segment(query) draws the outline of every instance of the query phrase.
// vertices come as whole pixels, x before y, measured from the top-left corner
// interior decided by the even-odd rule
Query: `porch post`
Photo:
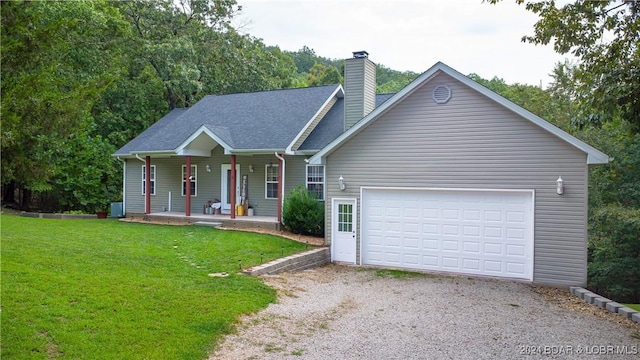
[[[185,184],[186,190],[185,188],[186,202],[186,216],[190,216],[191,214],[191,185],[190,187],[191,181],[191,156],[187,155],[186,158],[186,177]]]
[[[151,175],[151,171],[150,156],[146,156],[145,159],[145,210],[145,214],[150,214],[151,210],[151,181],[150,179]]]
[[[230,203],[231,211],[230,213],[231,219],[235,219],[236,215],[236,170],[235,172],[236,166],[236,155],[231,154],[231,167],[230,182],[229,186],[230,198]]]
[[[283,192],[284,190],[282,184],[283,186],[283,161],[280,159],[278,159],[278,197],[277,212],[278,224],[282,224],[282,206]]]

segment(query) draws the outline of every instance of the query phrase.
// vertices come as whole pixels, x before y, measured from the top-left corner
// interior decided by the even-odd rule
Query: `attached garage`
[[[533,257],[534,191],[491,190],[362,188],[362,212],[361,257],[363,265],[369,265],[422,270],[440,271],[465,274],[533,280]]]
[[[609,162],[608,156],[439,62],[410,84],[355,123],[345,122],[345,132],[309,159],[309,164],[325,164],[326,185],[326,243],[332,247],[332,261],[345,264],[494,277],[557,286],[584,286],[587,280],[587,242],[588,172],[590,166]],[[362,108],[354,103],[367,93],[351,101],[346,90],[344,109]],[[351,81],[346,71],[345,82]]]

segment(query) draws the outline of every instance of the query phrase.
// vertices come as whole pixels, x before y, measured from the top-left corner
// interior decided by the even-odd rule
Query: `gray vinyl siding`
[[[169,192],[172,192],[170,208],[172,212],[185,212],[186,199],[181,194],[181,177],[182,167],[185,163],[185,157],[175,157],[167,158],[151,158],[151,164],[156,166],[156,195],[151,195],[151,213],[162,212],[169,209]],[[219,146],[212,151],[211,157],[198,157],[192,156],[191,161],[192,165],[197,165],[197,196],[191,196],[191,210],[192,214],[202,213],[204,204],[209,200],[221,199],[221,186],[222,164],[230,164],[230,156],[223,153],[223,149]],[[265,199],[265,165],[270,163],[277,164],[279,160],[273,155],[266,155],[244,156],[236,155],[236,161],[240,166],[240,172],[239,176],[248,175],[248,195],[249,203],[254,209],[256,215],[265,216],[277,216],[277,199]],[[144,196],[141,191],[142,173],[142,167],[145,163],[135,159],[127,159],[126,186],[126,213],[144,213]],[[305,183],[305,166],[304,157],[298,156],[285,156],[286,166],[285,188],[287,193],[296,186]],[[252,174],[248,169],[251,164],[255,170]],[[210,166],[211,172],[206,171],[206,164]]]
[[[336,179],[342,174],[348,187],[345,191],[339,191],[336,181],[327,180],[327,197],[358,198],[358,214],[360,214],[360,187],[367,186],[509,189],[535,189],[534,260],[534,282],[558,285],[581,285],[586,283],[586,263],[587,175],[586,154],[530,122],[444,74],[439,74],[332,153],[326,159],[327,179]],[[446,83],[452,90],[452,98],[447,104],[436,104],[432,99],[433,88]],[[327,201],[326,233],[327,243],[331,242],[331,202]],[[565,193],[561,196],[556,194],[556,180],[559,175],[564,179]],[[358,223],[358,247],[360,244],[360,223]]]
[[[345,131],[352,126],[375,108],[376,88],[376,71],[375,64],[366,58],[355,58],[345,60],[345,100],[344,115]]]

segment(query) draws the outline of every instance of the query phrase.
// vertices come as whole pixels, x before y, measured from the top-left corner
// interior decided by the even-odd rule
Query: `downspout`
[[[148,154],[145,158],[145,214],[147,215],[151,213],[151,179],[150,181],[151,175],[151,158]]]
[[[126,161],[117,156],[116,158],[123,163],[123,174],[122,195],[122,202],[123,208],[122,206],[123,211],[121,215],[126,216]]]
[[[285,175],[286,165],[284,157],[280,156],[277,151],[276,153],[275,151],[275,155],[282,163],[282,167],[281,172],[282,170],[282,174],[281,195],[282,193],[281,200],[280,208],[281,210],[279,214],[278,214],[280,222],[281,221],[284,225],[284,221],[282,221],[282,210],[284,206],[285,186]]]

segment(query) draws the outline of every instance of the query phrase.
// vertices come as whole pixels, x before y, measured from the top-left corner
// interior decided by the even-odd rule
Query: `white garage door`
[[[458,273],[533,280],[533,191],[489,191],[370,189],[364,188],[362,192],[362,215],[361,252],[363,264]]]

